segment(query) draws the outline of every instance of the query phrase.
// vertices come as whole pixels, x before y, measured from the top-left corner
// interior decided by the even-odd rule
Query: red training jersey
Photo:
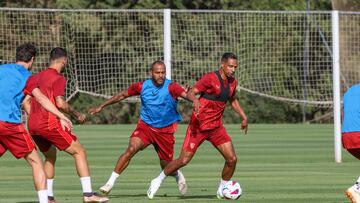
[[[222,117],[226,106],[226,102],[216,101],[211,100],[204,98],[200,96],[199,101],[201,105],[199,110],[199,114],[195,115],[195,113],[192,114],[192,119],[196,119],[198,121],[199,127],[201,131],[207,130],[211,130],[219,127],[222,123]],[[221,91],[221,83],[215,72],[211,72],[204,75],[194,86],[196,88],[203,94],[215,95],[219,95]],[[224,85],[226,88],[229,84],[229,99],[235,96],[237,81],[233,78],[228,78],[227,80],[222,80],[224,81]]]
[[[64,96],[65,93],[66,81],[65,77],[52,68],[48,68],[32,76],[28,80],[25,89],[25,93],[31,95],[32,90],[37,87],[38,87],[45,96],[48,97],[51,102],[56,106],[56,97],[60,96]],[[31,106],[30,113],[28,121],[28,127],[30,132],[37,129],[51,129],[59,125],[59,122],[57,117],[45,109],[33,98],[31,102]]]
[[[177,99],[184,91],[184,90],[178,83],[172,82],[171,82],[168,88],[169,88],[170,95],[175,99]],[[128,89],[128,95],[131,96],[136,96],[141,94],[142,86],[144,82],[142,81],[143,82],[139,82],[131,84]]]

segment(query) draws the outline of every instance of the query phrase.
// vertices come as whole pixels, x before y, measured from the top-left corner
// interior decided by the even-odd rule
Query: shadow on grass
[[[154,199],[157,198],[165,198],[169,197],[170,198],[187,199],[217,199],[216,196],[212,195],[195,195],[183,196],[171,195],[162,194],[155,196]],[[108,196],[110,200],[113,198],[119,198],[130,197],[128,198],[135,197],[142,197],[147,198],[147,195],[145,194],[134,194],[132,195],[110,195]]]
[[[23,201],[21,202],[15,202],[18,203],[39,203],[36,201]]]

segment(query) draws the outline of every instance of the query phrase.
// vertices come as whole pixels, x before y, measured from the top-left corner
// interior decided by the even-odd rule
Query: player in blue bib
[[[344,95],[343,102],[344,107],[343,108],[343,113],[342,134],[342,139],[343,147],[351,154],[358,159],[360,159],[360,84],[356,84],[347,90]],[[352,186],[346,190],[346,194],[352,202],[360,202],[360,176],[353,186]]]
[[[109,105],[123,100],[131,96],[140,96],[141,102],[140,118],[136,128],[130,138],[128,147],[120,157],[110,177],[105,185],[100,188],[100,191],[107,194],[111,191],[118,177],[125,169],[134,155],[141,150],[145,149],[148,145],[153,145],[159,157],[161,168],[163,168],[173,159],[175,138],[174,134],[177,128],[177,122],[181,121],[181,117],[177,110],[178,97],[186,98],[187,95],[184,90],[180,85],[165,78],[165,64],[161,61],[155,61],[151,66],[150,74],[151,78],[141,82],[134,83],[126,90],[121,91],[117,94],[102,104],[89,110],[89,113],[94,114],[99,112],[105,107]],[[179,192],[184,195],[187,189],[186,181],[182,173],[178,170],[171,176],[175,177],[178,185]]]

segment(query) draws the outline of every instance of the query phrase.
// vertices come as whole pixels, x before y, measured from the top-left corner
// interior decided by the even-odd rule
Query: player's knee
[[[138,151],[136,147],[134,146],[129,146],[127,150],[126,151],[127,154],[131,156],[133,155]]]
[[[230,156],[230,157],[226,159],[226,164],[230,166],[236,165],[237,161],[237,159],[236,155],[232,155],[234,156]]]
[[[55,163],[57,159],[56,155],[54,156],[48,156],[44,157],[46,158],[46,161],[53,163]]]
[[[31,153],[24,157],[31,167],[43,167],[43,165],[42,161],[40,157],[37,153],[36,151],[32,151]]]
[[[83,148],[82,147],[79,151],[79,154],[82,156],[86,157],[87,155],[87,151]]]
[[[83,157],[86,157],[87,155],[87,154],[86,150],[82,147],[77,147],[74,154],[75,155]]]

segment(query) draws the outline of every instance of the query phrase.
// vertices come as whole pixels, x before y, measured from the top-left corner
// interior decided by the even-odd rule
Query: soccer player
[[[221,154],[225,158],[225,163],[222,172],[222,177],[217,192],[218,198],[223,198],[221,190],[224,184],[232,178],[236,165],[237,159],[231,139],[227,133],[221,121],[227,101],[229,101],[232,107],[242,118],[241,128],[246,135],[248,123],[247,117],[235,96],[237,83],[234,77],[235,71],[238,65],[237,57],[232,53],[224,53],[221,59],[221,66],[218,71],[212,72],[204,75],[187,94],[188,99],[193,102],[193,111],[183,144],[182,150],[178,158],[168,164],[158,177],[152,180],[147,193],[148,197],[152,199],[159,188],[164,179],[170,174],[189,163],[198,148],[204,140],[208,140]],[[199,100],[194,96],[200,94]]]
[[[140,95],[142,105],[140,113],[140,118],[137,125],[130,138],[128,147],[122,155],[120,156],[112,173],[106,184],[100,188],[100,191],[108,195],[114,185],[116,180],[125,169],[134,155],[141,150],[145,149],[148,145],[152,144],[156,151],[160,160],[160,165],[162,169],[173,159],[175,138],[174,134],[177,128],[177,124],[182,118],[177,110],[178,97],[186,98],[186,93],[180,85],[165,78],[166,67],[162,61],[156,61],[152,63],[150,71],[151,78],[141,82],[134,83],[126,90],[121,91],[116,95],[97,107],[91,108],[88,113],[94,114],[99,112],[105,107],[109,105],[120,101],[132,96]],[[174,170],[170,175],[176,178],[179,191],[183,196],[186,193],[187,187],[184,175],[178,170]]]
[[[358,159],[360,159],[360,116],[359,118],[360,112],[360,84],[356,84],[347,90],[344,95],[343,102],[344,107],[343,112],[342,140],[343,146],[348,152]],[[360,178],[359,176],[354,185],[346,190],[346,194],[350,200],[354,203],[360,203]]]
[[[55,202],[53,192],[53,181],[55,173],[54,170],[56,159],[56,151],[55,147],[62,151],[63,150],[69,154],[74,158],[77,172],[80,178],[83,192],[83,202],[107,202],[108,198],[97,195],[92,190],[90,174],[85,150],[74,134],[69,130],[64,130],[59,126],[57,118],[41,107],[37,101],[33,99],[31,103],[31,107],[28,124],[29,131],[38,147],[45,157],[45,165],[44,165],[47,178],[49,202]],[[66,84],[66,79],[60,72],[67,66],[67,51],[59,47],[51,50],[50,57],[50,64],[48,68],[30,77],[27,84],[27,88],[31,90],[32,88],[37,87],[62,111],[70,115],[82,124],[87,117],[83,114],[78,112],[65,101],[64,96]]]
[[[46,189],[46,177],[43,164],[41,159],[35,148],[35,144],[21,122],[21,103],[23,103],[24,109],[29,113],[29,97],[25,98],[24,90],[27,79],[32,75],[30,71],[34,62],[37,51],[36,52],[36,47],[29,43],[25,43],[17,47],[16,52],[16,64],[6,64],[0,66],[0,148],[0,157],[8,150],[17,158],[24,158],[32,168],[32,171],[35,188],[38,194],[39,203],[47,203],[48,201]],[[44,96],[38,88],[34,88],[31,92],[37,101],[56,116],[60,117],[60,124],[62,128],[71,128],[72,126],[71,122]]]

